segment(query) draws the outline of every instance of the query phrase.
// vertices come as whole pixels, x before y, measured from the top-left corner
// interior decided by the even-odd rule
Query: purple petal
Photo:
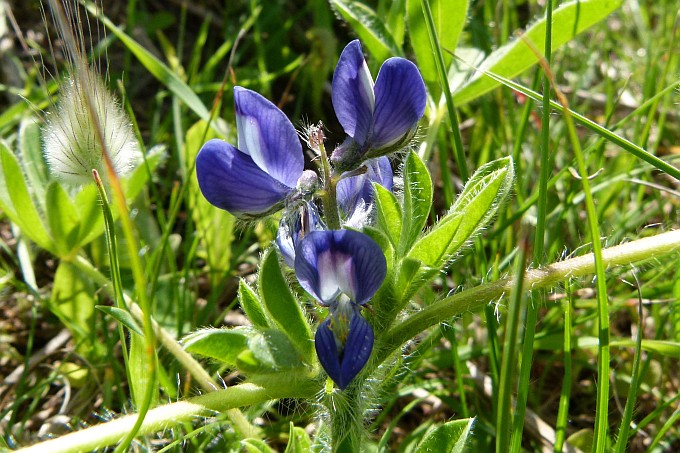
[[[336,331],[340,326],[332,325],[339,320],[331,315],[319,325],[315,337],[315,347],[319,361],[326,372],[340,389],[345,389],[363,368],[370,357],[374,341],[374,335],[370,324],[355,310],[353,310],[345,345],[337,339],[334,333],[334,326]]]
[[[365,143],[371,129],[375,99],[373,89],[373,81],[362,52],[361,46],[358,40],[354,40],[347,45],[341,55],[334,73],[332,84],[332,102],[336,115],[346,134],[353,138],[360,146]]]
[[[375,85],[375,109],[373,119],[373,132],[370,140],[372,148],[382,148],[390,145],[401,138],[413,128],[423,115],[426,103],[426,94],[424,82],[416,66],[411,62],[402,58],[394,57],[385,61],[380,70]]]
[[[304,159],[300,142],[296,130],[285,114],[272,103],[256,92],[237,86],[234,90],[238,136],[238,146],[240,150],[250,156],[257,166],[280,182],[289,187],[294,188],[303,171],[304,165]]]
[[[315,347],[319,361],[326,372],[331,378],[335,382],[340,385],[338,382],[341,378],[341,367],[337,344],[333,333],[330,326],[331,318],[329,317],[318,326],[315,336]]]
[[[337,186],[337,194],[338,204],[345,214],[351,216],[355,209],[372,204],[374,193],[372,182],[376,182],[391,191],[393,188],[393,174],[390,162],[386,155],[379,158],[370,160],[366,162],[367,172],[361,175],[349,177],[341,179]]]
[[[312,231],[320,230],[325,228],[320,218],[318,211],[314,204],[308,202],[303,204],[299,209],[289,214],[282,217],[280,221],[276,239],[277,244],[286,264],[293,269],[294,266],[297,245],[305,235]]]
[[[214,139],[207,142],[199,152],[196,161],[196,170],[199,186],[205,198],[216,207],[226,210],[238,217],[247,217],[251,215],[265,214],[272,210],[276,205],[282,202],[292,189],[283,185],[259,168],[250,157],[222,140]]]
[[[365,234],[349,230],[313,231],[303,238],[296,249],[295,268],[296,275],[302,287],[323,305],[331,305],[339,295],[344,293],[355,303],[361,305],[366,304],[380,287],[386,275],[386,262],[383,252],[375,241]]]
[[[342,390],[349,384],[365,365],[370,357],[374,341],[374,334],[371,326],[356,310],[352,318],[346,343],[344,347],[343,355],[341,363],[341,378],[342,384],[338,383]]]

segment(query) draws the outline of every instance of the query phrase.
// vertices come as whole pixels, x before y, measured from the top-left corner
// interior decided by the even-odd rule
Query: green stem
[[[534,265],[542,265],[544,261],[545,235],[547,216],[547,206],[548,184],[552,168],[550,166],[550,79],[546,73],[543,78],[543,106],[541,128],[540,171],[538,191],[537,220],[534,243],[533,259]],[[533,360],[534,340],[538,315],[538,303],[543,299],[544,293],[539,290],[534,293],[535,299],[530,300],[526,307],[525,327],[519,379],[513,424],[513,432],[511,448],[511,453],[519,453],[521,445],[528,394],[530,386],[529,382]],[[552,38],[552,0],[548,0],[546,4],[546,25],[544,55],[545,64],[549,65],[551,56]]]
[[[365,405],[362,400],[361,391],[362,383],[357,382],[346,389],[340,394],[333,394],[327,395],[328,401],[327,405],[330,416],[332,447],[333,453],[351,453],[361,451],[361,445],[364,434],[363,424],[364,418],[364,409]]]
[[[119,309],[127,310],[128,308],[124,296],[118,256],[117,241],[115,233],[115,224],[109,202],[104,185],[97,170],[93,168],[92,172],[94,181],[99,194],[105,226],[106,241],[108,250],[112,289],[112,295],[114,302]],[[129,359],[125,331],[123,327],[119,322],[118,327],[119,337],[123,353],[123,358],[125,366],[126,378],[130,381]]]
[[[209,417],[215,413],[285,397],[296,398],[313,398],[317,388],[309,381],[301,382],[294,379],[280,379],[280,386],[263,388],[249,383],[242,384],[175,403],[164,405],[148,411],[142,423],[138,428],[138,434],[148,434],[166,429],[177,424],[195,421],[197,417]],[[100,449],[119,443],[131,430],[136,428],[137,414],[133,414],[28,447],[19,451],[23,453],[37,453],[49,451],[51,453],[72,453]]]
[[[463,182],[467,181],[469,174],[465,157],[459,122],[448,80],[446,68],[436,32],[433,17],[428,0],[421,0],[421,5],[423,12],[430,43],[435,59],[438,74],[443,93],[446,100],[453,139],[454,156],[462,178]]]
[[[376,352],[376,360],[370,361],[373,367],[383,362],[395,350],[421,332],[450,318],[467,312],[479,310],[489,303],[512,291],[516,286],[515,278],[508,278],[481,285],[447,297],[434,303],[409,317],[389,330],[379,340],[385,347]],[[602,250],[601,256],[604,267],[624,266],[647,259],[656,259],[665,254],[680,251],[680,229],[637,240]],[[523,286],[528,289],[546,288],[568,279],[592,274],[595,269],[594,255],[592,253],[552,264],[542,268],[528,270],[524,278]]]
[[[326,224],[332,230],[337,230],[341,228],[341,226],[338,209],[336,192],[337,180],[333,177],[328,156],[322,141],[320,141],[317,148],[320,154],[321,166],[323,177],[324,191],[322,195],[322,199]]]
[[[515,371],[517,360],[516,354],[517,350],[522,303],[524,298],[523,283],[523,277],[526,271],[526,258],[528,254],[528,242],[522,237],[519,247],[519,253],[516,259],[516,272],[514,281],[518,283],[512,290],[506,321],[505,337],[501,365],[501,371],[498,389],[498,400],[496,444],[496,451],[501,452],[509,451],[510,441],[516,439],[516,435],[511,438],[510,424],[513,418],[511,407]],[[525,363],[523,359],[522,366]]]

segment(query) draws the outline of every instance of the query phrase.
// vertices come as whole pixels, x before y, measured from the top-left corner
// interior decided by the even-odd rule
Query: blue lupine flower
[[[371,326],[359,313],[359,307],[344,300],[318,327],[315,337],[315,347],[320,363],[339,388],[344,390],[365,365],[370,357],[374,340],[374,336]]]
[[[231,213],[237,217],[246,218],[265,215],[280,209],[287,197],[293,194],[303,173],[304,161],[301,144],[295,129],[284,113],[272,103],[254,91],[236,86],[234,90],[238,139],[238,148],[222,140],[214,139],[207,142],[200,151],[196,160],[196,169],[199,186],[206,199],[212,204]]]
[[[325,227],[314,204],[310,202],[301,203],[299,208],[288,214],[283,216],[280,221],[276,239],[277,244],[286,264],[293,269],[296,255],[295,251],[298,244],[304,236],[313,231],[325,229]]]
[[[376,159],[372,159],[366,162],[366,172],[360,175],[345,177],[341,179],[337,185],[337,197],[338,205],[345,216],[345,224],[351,227],[360,228],[365,222],[367,217],[370,213],[374,197],[374,190],[372,183],[374,182],[382,186],[391,191],[393,188],[393,172],[389,160],[385,155]]]
[[[371,326],[360,314],[361,306],[366,304],[380,287],[386,275],[386,261],[383,253],[377,243],[365,234],[349,230],[312,231],[300,241],[296,250],[295,270],[298,281],[304,289],[323,305],[329,307],[329,316],[318,328],[315,337],[315,346],[320,363],[334,382],[342,389],[348,385],[368,361],[372,350],[374,338]]]
[[[390,58],[384,62],[374,83],[363,55],[360,42],[356,40],[349,43],[343,51],[338,62],[332,81],[332,102],[339,121],[349,138],[333,153],[332,160],[341,171],[354,169],[365,159],[384,155],[405,145],[412,137],[418,122],[424,113],[426,102],[426,92],[423,80],[416,66],[408,60],[397,57]]]

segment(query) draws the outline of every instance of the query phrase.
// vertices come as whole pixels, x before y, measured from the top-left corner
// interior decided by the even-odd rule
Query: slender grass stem
[[[547,73],[543,76],[543,101],[541,129],[540,170],[538,190],[537,221],[534,241],[533,260],[535,265],[544,264],[545,235],[547,219],[547,206],[548,184],[551,172],[550,159],[550,92],[551,80]],[[520,452],[528,394],[530,385],[529,381],[533,362],[534,340],[536,328],[538,305],[543,298],[543,292],[539,290],[533,292],[533,296],[526,307],[524,338],[522,348],[521,363],[513,425],[511,452],[515,453]],[[544,55],[545,64],[549,66],[551,57],[552,39],[552,0],[547,0],[546,5],[546,25]]]
[[[569,401],[571,396],[572,378],[572,323],[572,313],[573,295],[568,282],[567,285],[567,298],[564,308],[564,338],[563,349],[564,379],[562,383],[560,396],[559,407],[557,416],[555,442],[553,451],[557,453],[561,452],[566,439],[566,430],[568,422],[569,408]]]
[[[620,425],[617,439],[614,451],[617,453],[625,453],[627,449],[628,439],[635,403],[637,399],[637,393],[640,382],[641,361],[642,349],[642,339],[644,328],[643,322],[642,297],[638,283],[637,286],[639,300],[638,305],[638,318],[634,357],[632,369],[630,385],[622,419]]]
[[[571,116],[567,99],[558,88],[551,71],[545,60],[541,58],[539,61],[550,80],[557,96],[564,109],[564,117],[569,137],[577,163],[582,186],[585,197],[585,204],[589,232],[591,237],[596,277],[598,325],[598,378],[596,412],[596,420],[594,430],[594,442],[592,451],[596,453],[604,453],[608,440],[608,417],[610,358],[609,307],[605,271],[602,256],[602,247],[597,212],[590,187],[589,176],[586,161],[581,149],[579,139]]]
[[[505,335],[501,365],[500,379],[498,389],[498,408],[496,420],[496,451],[501,452],[509,451],[511,436],[510,424],[513,418],[511,410],[511,403],[514,386],[515,369],[517,364],[517,352],[520,322],[520,317],[524,292],[523,286],[526,267],[526,260],[528,252],[528,245],[525,239],[520,239],[519,252],[516,258],[516,272],[514,280],[517,284],[512,290],[507,313]]]
[[[111,276],[112,294],[116,307],[127,311],[128,307],[124,296],[118,257],[118,251],[114,220],[104,185],[97,170],[93,169],[92,172],[95,184],[99,193],[105,225],[105,232],[109,258],[109,263]],[[125,331],[122,325],[118,324],[119,339],[123,353],[123,357],[127,379],[130,381],[130,370],[128,362],[129,360]]]
[[[458,117],[448,81],[447,74],[442,52],[439,43],[430,6],[428,0],[421,0],[421,4],[424,16],[431,47],[435,57],[435,61],[440,82],[444,96],[446,100],[451,128],[451,133],[453,140],[453,144],[454,156],[462,178],[463,182],[467,181],[469,174],[465,157]]]

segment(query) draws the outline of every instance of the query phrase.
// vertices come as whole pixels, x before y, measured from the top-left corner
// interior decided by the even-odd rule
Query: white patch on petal
[[[363,97],[368,100],[371,108],[372,113],[375,109],[375,105],[374,82],[372,76],[365,60],[364,59],[362,67],[359,72],[360,89],[363,93]]]

